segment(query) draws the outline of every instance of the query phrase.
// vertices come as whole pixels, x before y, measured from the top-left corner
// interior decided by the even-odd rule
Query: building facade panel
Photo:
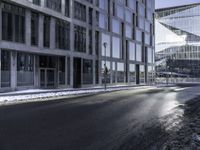
[[[200,3],[183,6],[174,7],[170,8],[160,9],[156,11],[156,68],[159,76],[170,76],[168,75],[179,77],[184,77],[199,78],[200,72],[199,62],[200,58],[200,39],[199,28],[198,30],[200,24],[199,20],[200,10],[200,4]]]
[[[109,84],[146,84],[152,82],[153,72],[150,68],[154,66],[151,56],[154,48],[152,40],[154,36],[153,29],[154,22],[153,17],[149,17],[154,15],[154,9],[147,0],[142,1],[138,0],[131,1],[99,0],[87,0],[83,1],[79,0],[2,0],[0,3],[0,45],[1,63],[0,80],[1,84],[0,91],[15,90],[30,88],[54,88],[85,87],[103,84],[105,81]],[[106,79],[104,77],[105,66],[108,70]],[[155,0],[151,0],[153,4]]]

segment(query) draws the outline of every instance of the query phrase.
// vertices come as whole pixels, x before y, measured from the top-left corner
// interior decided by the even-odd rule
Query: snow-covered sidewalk
[[[105,92],[109,92],[114,91],[131,89],[140,90],[152,88],[153,87],[147,86],[141,86],[137,87],[131,86],[116,86],[114,87],[108,87],[106,91],[101,87],[90,88],[80,89],[63,89],[49,90],[35,89],[29,90],[17,91],[5,93],[1,93],[0,96],[0,104],[6,104],[20,102],[43,101],[60,98],[79,96],[87,95],[91,94],[95,94]]]

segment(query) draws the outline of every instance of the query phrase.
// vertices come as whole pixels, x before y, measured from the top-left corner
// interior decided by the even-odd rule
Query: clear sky
[[[195,3],[200,3],[200,0],[155,0],[156,4],[156,8],[162,8],[175,6],[184,5]]]

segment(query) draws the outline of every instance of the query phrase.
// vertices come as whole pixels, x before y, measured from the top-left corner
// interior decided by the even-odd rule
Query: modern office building
[[[0,75],[0,91],[27,89],[28,88],[73,88],[93,86],[98,85],[102,85],[104,81],[104,77],[103,72],[105,63],[109,71],[106,80],[108,84],[145,84],[153,81],[154,73],[154,17],[154,0],[0,0],[0,60],[1,64]]]
[[[199,31],[200,25],[200,3],[197,4],[190,4],[192,5],[174,7],[161,9],[156,10],[155,32],[156,34],[156,68],[159,76],[165,75],[163,76],[171,74],[175,76],[183,77],[200,78],[200,29]]]

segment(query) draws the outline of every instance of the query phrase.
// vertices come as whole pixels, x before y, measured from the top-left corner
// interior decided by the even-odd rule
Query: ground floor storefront
[[[0,92],[15,90],[29,89],[34,88],[77,88],[102,85],[106,82],[105,81],[109,84],[145,84],[154,82],[154,71],[153,66],[148,66],[137,64],[128,64],[128,65],[123,62],[110,61],[106,61],[106,66],[108,69],[108,74],[104,77],[104,67],[105,61],[101,61],[98,59],[73,56],[62,56],[41,54],[24,52],[16,51],[1,49],[0,52],[1,58],[0,83]]]

